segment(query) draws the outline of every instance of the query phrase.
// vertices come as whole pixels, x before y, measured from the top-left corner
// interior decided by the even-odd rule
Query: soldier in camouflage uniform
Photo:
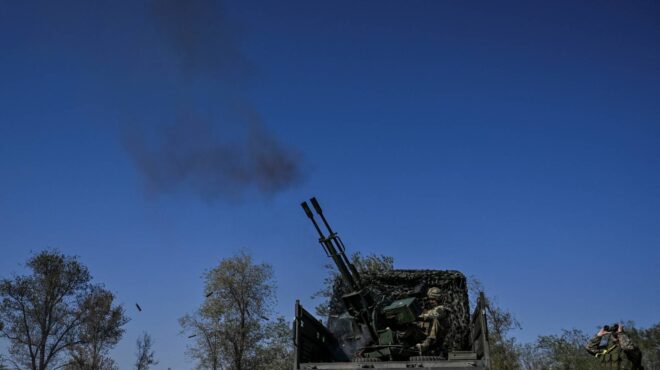
[[[421,353],[425,353],[430,352],[434,354],[439,354],[442,343],[441,330],[441,325],[440,321],[446,317],[449,309],[440,304],[439,300],[441,296],[441,290],[436,287],[432,287],[427,292],[427,307],[419,317],[420,320],[417,322],[417,326],[424,332],[425,340],[415,345]]]
[[[630,338],[624,331],[622,325],[616,324],[611,327],[606,326],[600,329],[600,331],[589,340],[586,346],[587,351],[592,355],[600,359],[605,368],[616,369],[644,370],[642,363],[642,354],[639,348],[634,344]],[[609,334],[606,346],[600,346],[603,337]]]

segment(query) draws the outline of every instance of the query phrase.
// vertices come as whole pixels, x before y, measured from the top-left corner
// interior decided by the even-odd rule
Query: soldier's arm
[[[592,355],[596,355],[599,351],[603,349],[600,345],[601,340],[603,335],[602,336],[600,331],[599,333],[590,338],[586,345],[586,350]]]
[[[439,305],[420,315],[420,318],[427,320],[436,319],[438,319],[444,316],[449,310],[448,308],[442,305]]]

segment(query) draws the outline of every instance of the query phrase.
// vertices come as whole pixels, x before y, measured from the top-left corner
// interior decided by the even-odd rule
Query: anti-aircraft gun
[[[362,284],[359,272],[345,254],[345,246],[337,233],[333,231],[323,213],[318,201],[313,196],[310,200],[315,210],[320,217],[328,232],[326,236],[315,219],[314,215],[306,202],[302,202],[301,205],[309,219],[310,219],[319,235],[319,241],[323,248],[327,256],[331,257],[347,287],[352,291],[342,296],[342,299],[348,310],[349,314],[368,330],[372,339],[377,337],[373,323],[370,317],[370,311],[373,307],[373,298],[369,292],[365,290]]]
[[[432,270],[391,270],[379,273],[369,273],[358,271],[347,256],[344,244],[339,236],[330,226],[317,200],[311,197],[310,202],[320,221],[315,216],[307,202],[300,204],[319,235],[319,241],[327,256],[333,260],[341,277],[341,283],[334,285],[327,325],[318,320],[296,301],[294,328],[294,369],[388,369],[429,368],[490,370],[490,361],[485,309],[485,300],[482,293],[472,315],[469,311],[466,277],[458,271]],[[438,287],[442,293],[440,303],[450,309],[442,324],[441,350],[421,354],[414,344],[420,341],[418,322],[426,291],[429,287]]]
[[[347,310],[348,316],[344,316],[343,320],[354,320],[358,327],[360,333],[350,333],[349,337],[354,340],[358,339],[363,346],[359,348],[361,357],[376,359],[406,359],[420,352],[414,348],[415,343],[421,341],[419,331],[412,325],[421,313],[422,306],[418,297],[412,295],[389,302],[381,296],[376,302],[375,292],[365,287],[358,271],[346,255],[344,245],[337,233],[332,230],[316,198],[311,198],[310,202],[327,230],[327,236],[322,230],[306,201],[301,206],[319,234],[319,241],[328,257],[332,258],[349,292],[340,296]]]

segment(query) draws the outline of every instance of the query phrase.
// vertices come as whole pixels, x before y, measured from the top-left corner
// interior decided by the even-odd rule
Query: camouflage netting
[[[387,272],[362,276],[364,286],[371,290],[375,296],[384,297],[386,301],[391,301],[415,294],[425,295],[426,289],[436,286],[442,290],[441,304],[450,309],[449,316],[442,323],[445,328],[446,336],[444,342],[444,346],[448,351],[469,349],[469,306],[467,285],[465,276],[457,271],[425,270],[392,270]],[[344,293],[340,280],[334,286],[334,291],[330,303],[330,316],[341,315],[345,310],[341,297]]]

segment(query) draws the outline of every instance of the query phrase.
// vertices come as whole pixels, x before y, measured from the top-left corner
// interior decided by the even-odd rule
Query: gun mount
[[[340,279],[336,282],[330,304],[330,314],[326,325],[316,319],[297,302],[294,339],[295,347],[295,369],[351,369],[355,368],[394,369],[414,367],[427,368],[461,368],[465,367],[489,369],[489,359],[485,315],[485,300],[481,297],[473,315],[469,314],[466,279],[460,272],[432,270],[393,270],[375,274],[357,270],[346,254],[346,248],[340,237],[331,227],[316,198],[311,198],[310,202],[320,221],[315,216],[307,202],[302,202],[301,206],[312,223],[319,236],[318,240],[327,256],[332,259],[339,273]],[[450,309],[442,324],[442,348],[438,347],[429,353],[420,353],[421,349],[415,345],[425,338],[419,329],[420,314],[426,302],[426,290],[431,287],[437,287],[443,292],[440,303]],[[364,365],[371,362],[382,362],[384,365]]]
[[[373,307],[373,297],[363,288],[361,278],[359,273],[355,267],[346,256],[344,244],[338,234],[332,230],[316,198],[311,198],[310,202],[321,219],[328,232],[326,236],[315,219],[314,215],[306,202],[302,202],[301,205],[309,219],[310,219],[319,235],[319,242],[322,246],[325,252],[333,261],[346,285],[351,291],[347,294],[343,295],[342,299],[350,315],[354,318],[367,329],[371,338],[376,338],[377,334],[370,316],[370,311]]]

